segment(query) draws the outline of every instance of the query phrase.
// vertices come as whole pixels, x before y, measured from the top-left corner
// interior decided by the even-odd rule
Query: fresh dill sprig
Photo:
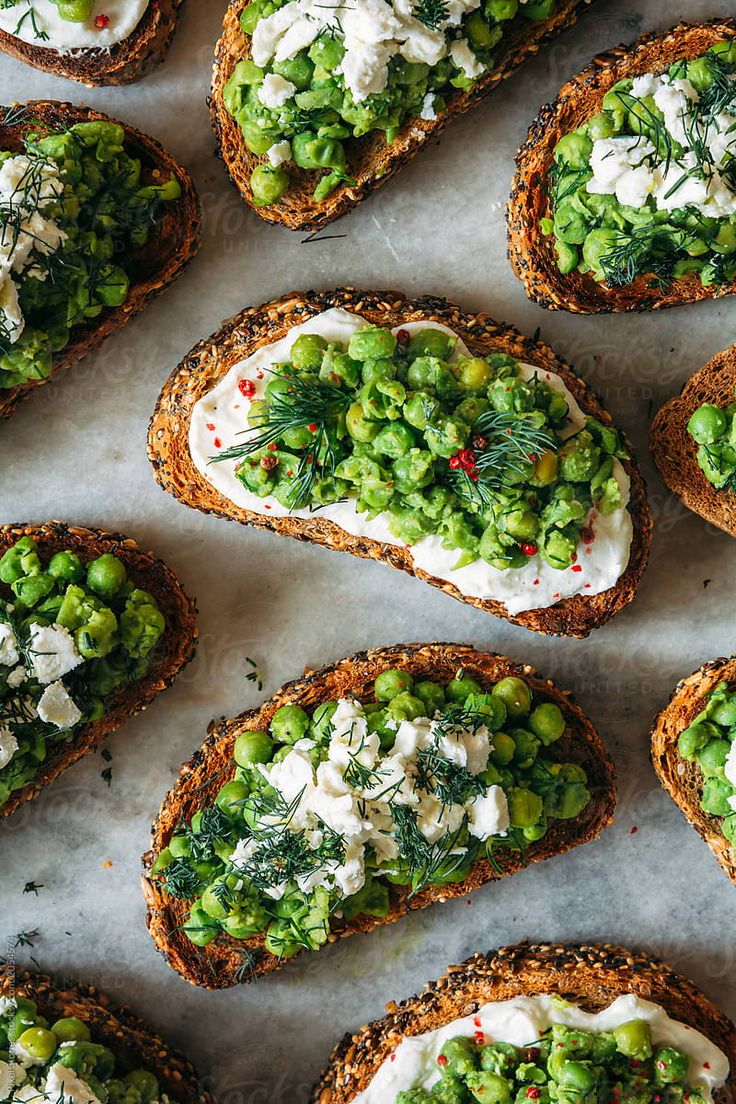
[[[40,889],[44,887],[44,883],[38,883],[34,881],[30,881],[25,883],[23,890],[23,894],[28,894],[32,893],[37,896]]]
[[[550,430],[536,425],[534,421],[523,414],[499,411],[486,411],[477,421],[474,428],[474,437],[483,441],[483,445],[475,450],[475,465],[470,471],[448,469],[444,479],[460,498],[482,511],[489,509],[493,501],[493,493],[501,489],[511,472],[521,474],[525,472],[529,463],[534,461],[546,451],[555,449],[557,442]]]
[[[736,81],[729,79],[729,72],[721,58],[707,53],[706,59],[710,72],[711,84],[701,92],[698,104],[699,110],[711,118],[732,108],[736,101]]]
[[[238,948],[237,952],[241,960],[235,971],[234,979],[237,983],[241,983],[247,980],[255,982],[257,978],[256,967],[263,954],[263,948],[255,948]]]
[[[446,22],[449,16],[449,6],[447,0],[419,0],[413,8],[412,13],[416,19],[430,29],[435,30],[439,29],[442,24]]]
[[[195,897],[200,884],[200,879],[188,860],[184,858],[175,858],[163,872],[164,877],[162,883],[164,891],[168,896],[189,901]]]
[[[17,948],[24,946],[33,947],[35,946],[35,941],[39,936],[39,929],[31,929],[33,930],[22,931],[16,934],[13,938],[12,947]]]
[[[411,897],[436,882],[439,877],[451,879],[453,875],[471,863],[481,847],[478,840],[465,840],[467,823],[466,817],[455,832],[444,836],[434,843],[430,843],[424,836],[419,828],[416,813],[407,805],[393,805],[392,809],[396,838],[401,859],[406,863],[412,880]]]

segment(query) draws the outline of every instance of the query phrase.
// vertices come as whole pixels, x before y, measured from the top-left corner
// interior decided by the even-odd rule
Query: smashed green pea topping
[[[9,1084],[9,1095],[0,1095],[0,1099],[11,1101],[84,1101],[88,1104],[153,1104],[159,1100],[166,1104],[168,1097],[159,1091],[158,1080],[150,1071],[125,1064],[106,1046],[94,1041],[87,1023],[75,1016],[63,1017],[52,1023],[39,1013],[35,1002],[22,996],[0,999],[0,1076],[0,1085]]]
[[[105,715],[107,699],[114,691],[141,678],[149,668],[153,652],[166,626],[155,598],[129,581],[123,561],[108,552],[86,564],[72,550],[57,551],[44,565],[34,540],[25,535],[0,557],[0,807],[7,802],[12,793],[32,782],[45,762],[71,740],[78,728]]]
[[[0,252],[14,263],[16,273],[7,273],[0,294],[0,390],[49,377],[53,356],[72,340],[76,328],[125,303],[135,271],[135,254],[148,240],[157,221],[161,205],[179,197],[182,189],[174,175],[158,184],[142,184],[142,162],[126,150],[123,126],[104,121],[80,122],[66,130],[50,133],[35,130],[32,113],[8,110],[4,125],[24,126],[23,152],[0,151],[0,182],[4,182],[3,166],[28,161],[22,172],[14,172],[0,194]]]
[[[697,764],[702,775],[703,786],[700,805],[704,812],[720,819],[722,834],[736,848],[736,690],[723,681],[709,694],[706,706],[679,736],[678,745],[679,754],[686,760]]]
[[[645,1020],[631,1020],[608,1032],[591,1032],[554,1023],[532,1046],[520,1047],[501,1042],[485,1041],[482,1030],[475,1039],[460,1035],[446,1041],[437,1058],[439,1077],[429,1090],[418,1086],[398,1093],[394,1104],[578,1104],[705,1104],[702,1090],[688,1083],[689,1055],[673,1047],[653,1045],[650,1026]]]
[[[566,731],[565,715],[554,702],[536,700],[525,680],[504,677],[487,692],[462,669],[448,684],[415,679],[405,670],[390,669],[376,677],[372,698],[364,704],[347,699],[325,702],[309,712],[295,703],[282,706],[273,716],[268,731],[243,731],[234,743],[235,774],[204,807],[179,825],[151,868],[168,896],[191,903],[182,931],[200,948],[225,935],[239,941],[265,936],[265,950],[285,959],[304,949],[315,950],[357,916],[384,918],[389,912],[392,886],[402,887],[412,896],[429,887],[463,882],[474,863],[485,858],[496,870],[543,838],[554,821],[576,819],[591,801],[586,772],[579,764],[554,758],[551,747]],[[262,939],[243,948],[243,972],[252,970]]]
[[[704,403],[693,412],[687,424],[688,433],[698,445],[697,454],[698,465],[710,483],[719,490],[736,490],[736,401],[724,407],[709,403]]]
[[[380,0],[347,0],[329,5],[317,3],[301,19],[307,45],[288,56],[261,54],[253,37],[253,60],[240,60],[223,91],[224,106],[238,124],[248,150],[261,156],[276,148],[281,156],[256,166],[250,181],[254,205],[267,206],[278,202],[288,192],[292,178],[289,166],[311,173],[315,180],[314,199],[320,203],[341,184],[354,185],[349,166],[351,140],[382,130],[387,144],[392,144],[404,123],[413,118],[433,119],[443,111],[457,90],[469,89],[494,65],[494,54],[509,28],[552,17],[558,0],[464,0],[453,12],[444,0],[422,0],[404,5]],[[342,67],[350,50],[350,33],[345,16],[365,8],[359,36],[371,37],[370,24],[377,27],[376,45],[356,51],[357,73],[375,63],[388,44],[388,69],[384,87],[369,81],[366,92],[344,77]],[[286,8],[291,0],[250,0],[241,15],[241,25],[247,37],[253,36],[258,24]],[[285,100],[269,98],[269,78],[273,75],[287,82]],[[428,65],[425,43],[427,38],[439,39],[438,61]],[[421,39],[414,52],[404,47],[402,57],[398,43],[404,35]],[[453,55],[450,46],[457,42],[463,52]],[[397,42],[390,43],[392,32],[398,35]],[[282,41],[296,30],[291,26]]]
[[[314,334],[302,334],[294,341],[289,362],[275,365],[264,398],[249,406],[250,439],[212,457],[212,462],[240,459],[236,477],[258,497],[274,496],[284,507],[316,509],[349,497],[368,518],[385,515],[392,533],[407,546],[436,533],[445,549],[458,550],[457,569],[481,559],[499,570],[522,567],[537,553],[552,567],[563,571],[575,564],[580,546],[596,539],[590,524],[593,510],[605,516],[623,508],[621,486],[614,472],[614,459],[627,456],[617,431],[589,416],[578,429],[570,422],[568,401],[541,368],[524,374],[520,362],[504,354],[453,356],[457,338],[436,328],[413,333],[370,326],[355,333],[345,348]]]
[[[626,287],[644,275],[652,289],[663,290],[681,278],[695,273],[704,287],[730,285],[736,277],[736,40],[721,40],[700,58],[676,61],[667,72],[665,86],[652,94],[639,84],[650,76],[619,81],[604,95],[601,112],[559,140],[547,181],[553,217],[541,219],[542,232],[553,237],[558,269],[564,274],[580,271],[609,287]],[[616,159],[624,157],[625,191],[611,178]],[[595,182],[595,163],[599,174],[611,183]],[[667,117],[661,108],[674,101]]]

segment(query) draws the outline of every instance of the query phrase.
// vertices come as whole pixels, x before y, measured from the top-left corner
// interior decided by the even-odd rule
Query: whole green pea
[[[486,1104],[511,1104],[511,1090],[509,1081],[504,1077],[492,1071],[476,1071],[469,1074],[465,1080],[475,1100],[482,1101]]]
[[[272,718],[270,727],[274,740],[281,743],[293,744],[306,735],[309,725],[309,716],[303,708],[297,705],[286,705],[278,709]]]
[[[687,424],[688,431],[698,444],[711,444],[717,441],[726,431],[728,423],[725,413],[717,405],[706,403],[699,407],[692,415]]]
[[[435,713],[443,708],[445,704],[445,693],[442,687],[437,683],[430,681],[421,681],[415,684],[413,694],[424,703],[428,717],[433,717]]]
[[[51,1026],[51,1030],[56,1037],[59,1043],[77,1041],[90,1041],[90,1032],[88,1026],[76,1016],[60,1018]]]
[[[251,175],[250,182],[253,204],[258,207],[272,205],[282,198],[289,186],[289,175],[281,166],[276,167],[269,164],[259,164],[254,169]]]
[[[259,763],[267,763],[271,760],[274,749],[274,743],[268,733],[261,731],[245,731],[236,738],[234,749],[234,758],[239,765],[247,768]]]
[[[513,827],[524,828],[535,825],[540,819],[543,813],[543,801],[535,792],[523,787],[514,787],[509,791],[508,798],[510,823]]]
[[[242,781],[236,780],[232,780],[224,785],[219,791],[214,801],[220,809],[231,817],[237,816],[242,808],[242,804],[248,796],[248,788]]]
[[[414,333],[410,338],[408,346],[408,356],[411,361],[424,356],[434,357],[444,361],[448,360],[457,342],[457,337],[435,328],[427,328]]]
[[[424,715],[425,711],[424,703],[419,698],[408,692],[403,692],[394,697],[388,704],[386,708],[386,712],[392,720],[399,722],[403,720],[413,720]]]
[[[143,1104],[150,1104],[150,1102],[158,1098],[159,1088],[157,1079],[150,1071],[143,1069],[137,1069],[125,1074],[124,1081],[139,1091]]]
[[[493,734],[490,756],[491,761],[498,766],[505,766],[512,761],[516,750],[516,746],[513,739],[507,733],[498,731]]]
[[[525,681],[513,676],[509,676],[499,681],[493,688],[491,692],[502,700],[510,717],[515,718],[522,717],[530,712],[532,701],[531,691]]]
[[[214,940],[220,932],[220,925],[198,905],[194,905],[191,910],[189,916],[182,929],[192,943],[201,947],[206,946]]]
[[[596,1082],[596,1075],[591,1065],[585,1062],[569,1060],[562,1063],[557,1079],[558,1083],[567,1089],[586,1095],[594,1086]]]
[[[449,701],[460,704],[464,702],[472,694],[482,694],[482,688],[477,681],[463,672],[459,672],[457,676],[449,682],[446,688],[446,694]]]
[[[626,1022],[615,1028],[613,1032],[618,1050],[628,1058],[643,1061],[652,1056],[652,1040],[650,1024],[640,1019],[635,1019]]]
[[[327,345],[326,339],[317,334],[305,334],[299,335],[292,346],[290,356],[292,364],[300,371],[317,372],[321,365]],[[286,380],[287,390],[289,384]]]
[[[565,720],[561,710],[555,703],[547,702],[536,706],[529,718],[528,725],[531,730],[541,741],[543,745],[547,746],[560,738],[565,730]]]
[[[736,727],[736,695],[729,695],[729,697],[723,699],[715,706],[710,714],[710,719],[717,724],[727,728]]]
[[[348,354],[353,360],[363,361],[371,359],[391,358],[395,350],[397,340],[390,330],[382,327],[371,326],[358,331],[351,336],[348,347]]]
[[[65,550],[57,553],[51,558],[46,569],[48,574],[60,581],[68,583],[77,583],[84,577],[84,569],[80,559],[73,551]]]
[[[400,694],[413,691],[414,681],[410,673],[400,669],[389,669],[378,675],[374,682],[374,693],[377,700],[389,702]]]
[[[57,1040],[54,1033],[39,1026],[34,1026],[23,1032],[17,1040],[17,1046],[24,1052],[39,1061],[48,1061],[53,1055],[57,1048]]]
[[[111,598],[119,593],[127,581],[127,573],[124,565],[120,559],[110,553],[105,553],[90,563],[87,569],[87,584],[94,593],[103,598]]]
[[[660,1047],[654,1055],[655,1079],[660,1085],[680,1081],[684,1081],[687,1076],[690,1062],[688,1056],[682,1052],[672,1047]]]

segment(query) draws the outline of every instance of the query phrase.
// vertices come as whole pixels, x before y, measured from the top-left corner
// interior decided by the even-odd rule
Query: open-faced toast
[[[493,67],[468,90],[454,92],[447,107],[433,120],[411,119],[404,124],[391,144],[386,143],[383,132],[377,131],[351,142],[346,169],[356,184],[342,184],[322,202],[315,201],[312,194],[315,186],[314,173],[295,169],[291,186],[285,196],[270,207],[253,206],[250,179],[254,167],[265,160],[247,150],[238,124],[227,111],[223,99],[223,91],[239,61],[250,56],[250,40],[240,27],[240,18],[249,0],[232,0],[225,15],[223,33],[216,47],[211,99],[211,115],[220,153],[230,177],[244,199],[261,218],[297,230],[315,230],[339,218],[395,173],[438,135],[451,120],[477,104],[523,62],[539,52],[550,38],[574,23],[592,0],[559,0],[555,12],[550,18],[536,22],[520,20],[514,28],[505,31]]]
[[[118,1006],[93,986],[68,983],[57,983],[45,974],[27,971],[15,971],[9,962],[0,968],[0,997],[23,997],[36,1003],[39,1013],[51,1023],[67,1017],[76,1017],[89,1027],[93,1042],[104,1045],[112,1051],[123,1070],[144,1067],[157,1077],[161,1092],[166,1094],[173,1104],[211,1104],[211,1095],[203,1089],[200,1077],[189,1060],[171,1047],[148,1025],[132,1014],[127,1006]]]
[[[123,562],[132,581],[144,588],[155,597],[166,622],[164,633],[152,655],[152,662],[144,676],[134,683],[121,687],[106,700],[106,712],[101,718],[81,727],[68,743],[64,744],[44,762],[31,783],[13,793],[0,810],[0,817],[9,816],[24,802],[30,800],[75,762],[98,748],[107,735],[122,725],[131,716],[145,708],[159,692],[170,685],[181,670],[193,657],[197,636],[194,601],[185,594],[173,572],[159,559],[125,536],[100,530],[69,526],[59,521],[52,521],[41,525],[13,524],[0,527],[0,556],[22,537],[29,536],[35,541],[41,556],[48,556],[65,549],[75,551],[84,564],[107,552],[113,554]]]
[[[151,0],[134,31],[123,40],[108,47],[81,48],[60,50],[28,41],[0,29],[0,50],[42,71],[77,81],[89,87],[104,85],[122,85],[134,82],[144,76],[151,67],[163,60],[173,38],[183,0]]]
[[[735,19],[722,19],[703,24],[679,24],[665,34],[649,33],[630,45],[622,45],[595,57],[589,65],[564,85],[553,103],[544,106],[530,127],[527,140],[518,153],[507,213],[509,261],[531,299],[547,309],[586,314],[659,309],[732,294],[736,289],[732,284],[704,286],[695,273],[675,280],[658,282],[643,274],[630,284],[610,287],[579,271],[562,274],[557,267],[553,236],[544,236],[539,221],[550,216],[549,173],[557,141],[601,110],[603,98],[617,81],[667,69],[675,60],[698,58],[717,42],[735,36]]]
[[[705,707],[707,695],[721,682],[736,683],[736,658],[720,658],[705,664],[692,674],[678,683],[667,705],[656,718],[651,733],[651,756],[653,765],[660,781],[688,820],[708,845],[726,874],[736,886],[736,852],[721,830],[720,819],[702,810],[703,775],[697,762],[684,759],[678,752],[678,740],[681,733]]]
[[[530,666],[517,664],[503,656],[477,652],[471,647],[453,644],[416,644],[387,647],[360,653],[287,684],[260,707],[218,724],[212,723],[205,744],[182,769],[179,780],[166,797],[153,827],[151,849],[144,857],[143,887],[148,907],[147,921],[152,937],[167,963],[190,983],[207,988],[225,988],[278,968],[282,960],[266,950],[262,934],[237,942],[225,934],[204,948],[196,947],[181,929],[188,910],[186,903],[168,896],[151,870],[159,853],[165,848],[181,823],[207,804],[236,771],[232,753],[237,736],[243,731],[265,729],[278,708],[290,702],[309,707],[342,697],[369,700],[375,678],[383,671],[400,668],[419,680],[449,681],[461,669],[485,688],[510,674],[524,679],[540,701],[555,702],[562,710],[568,726],[560,742],[560,753],[585,768],[592,800],[576,819],[552,822],[546,836],[523,852],[505,851],[494,864],[484,858],[476,860],[466,880],[439,887],[430,886],[410,896],[408,887],[393,887],[389,914],[384,920],[362,915],[349,922],[336,922],[329,936],[330,942],[402,918],[408,911],[464,895],[483,884],[594,839],[611,822],[615,806],[614,767],[593,726],[568,693],[537,675]]]
[[[390,1002],[385,1017],[344,1036],[332,1055],[330,1063],[311,1096],[312,1104],[350,1104],[367,1085],[383,1062],[387,1060],[403,1038],[422,1034],[471,1014],[485,1003],[541,994],[556,995],[593,1013],[602,1010],[623,994],[631,994],[661,1006],[670,1017],[699,1031],[728,1056],[732,1073],[716,1098],[724,1104],[733,1104],[736,1081],[736,1031],[733,1025],[696,986],[660,961],[645,954],[609,945],[535,945],[521,944],[477,955],[454,967],[417,996],[398,1004]]]
[[[54,356],[51,374],[45,380],[31,380],[13,387],[0,390],[0,417],[9,416],[22,399],[94,350],[111,334],[139,312],[186,269],[198,249],[201,231],[201,206],[194,183],[188,174],[155,140],[124,124],[117,124],[124,126],[126,149],[143,164],[141,178],[144,183],[161,183],[173,175],[181,186],[181,197],[162,206],[157,222],[145,245],[137,249],[128,266],[131,279],[129,292],[122,306],[107,308],[96,318],[75,327],[68,344]],[[0,123],[0,149],[20,150],[25,132],[51,133],[78,123],[96,120],[113,121],[107,116],[91,109],[57,101],[32,101],[24,105],[0,109],[9,124]]]
[[[652,453],[662,478],[670,490],[679,497],[688,508],[715,526],[736,537],[736,498],[732,490],[716,488],[706,477],[697,462],[698,447],[686,427],[693,412],[704,403],[712,403],[723,408],[733,402],[736,385],[736,346],[732,346],[715,356],[686,382],[679,396],[673,398],[663,405],[657,413],[651,426],[650,439]]]
[[[525,337],[512,327],[494,322],[487,314],[467,314],[444,299],[428,296],[412,299],[395,292],[363,292],[349,288],[328,292],[293,293],[259,307],[247,309],[228,321],[214,335],[197,344],[166,382],[153,413],[149,433],[149,454],[158,483],[186,505],[246,524],[253,525],[392,565],[490,613],[538,632],[583,637],[610,619],[633,599],[647,562],[652,524],[643,479],[632,457],[622,462],[631,480],[631,510],[634,531],[628,566],[614,587],[590,597],[579,594],[548,607],[509,615],[501,601],[464,596],[454,584],[416,568],[407,548],[352,535],[324,518],[270,517],[238,506],[217,491],[193,463],[187,439],[195,404],[221,380],[233,366],[261,346],[277,341],[296,325],[334,306],[356,313],[372,324],[394,327],[425,319],[443,323],[463,339],[474,356],[501,351],[532,365],[559,374],[584,411],[610,426],[612,420],[587,384],[543,342]]]

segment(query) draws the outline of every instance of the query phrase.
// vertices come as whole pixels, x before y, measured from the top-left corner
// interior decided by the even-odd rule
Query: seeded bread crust
[[[651,731],[651,756],[653,765],[660,781],[687,819],[706,842],[727,876],[736,886],[736,851],[722,833],[720,819],[705,812],[700,807],[703,788],[703,778],[697,763],[684,760],[678,753],[678,739],[680,734],[706,705],[706,697],[721,682],[736,683],[736,657],[717,659],[705,664],[691,675],[678,683],[665,709],[657,716]]]
[[[0,119],[19,106],[26,107],[25,120],[7,126],[0,122],[0,149],[21,150],[23,134],[29,130],[52,132],[82,122],[101,120],[124,126],[126,148],[143,163],[141,178],[145,184],[166,181],[172,173],[179,182],[182,192],[180,199],[162,205],[156,225],[145,245],[136,250],[128,267],[131,282],[128,297],[120,307],[104,309],[98,317],[73,328],[70,342],[54,356],[51,373],[46,380],[29,381],[8,389],[0,389],[0,418],[10,416],[19,402],[100,345],[104,340],[138,313],[186,269],[196,253],[200,244],[202,212],[197,190],[189,174],[154,139],[95,110],[56,101],[30,101],[26,104],[0,109]]]
[[[212,801],[220,788],[235,775],[233,752],[236,737],[245,730],[265,730],[277,709],[290,702],[312,709],[322,702],[346,696],[367,702],[371,698],[375,678],[383,671],[397,667],[410,672],[416,680],[450,681],[461,668],[486,688],[510,674],[526,680],[540,700],[556,702],[564,713],[568,728],[555,748],[556,753],[585,767],[593,800],[577,819],[553,822],[546,836],[530,846],[523,861],[518,854],[500,855],[495,865],[483,858],[475,863],[467,879],[454,885],[431,887],[410,898],[406,887],[391,887],[391,909],[385,920],[363,916],[334,926],[329,938],[331,942],[399,920],[410,911],[462,896],[481,885],[598,837],[613,819],[616,799],[614,766],[595,729],[568,692],[539,676],[531,666],[518,664],[504,656],[480,652],[468,646],[440,643],[398,645],[363,652],[318,670],[284,686],[258,708],[210,726],[204,746],[183,767],[176,785],[165,798],[152,830],[151,848],[143,857],[143,890],[147,905],[147,925],[156,945],[166,962],[191,984],[210,989],[225,988],[281,968],[283,962],[265,950],[263,935],[238,942],[224,935],[205,948],[195,947],[180,928],[189,913],[188,905],[166,895],[151,870],[156,857],[168,844],[181,822]]]
[[[530,995],[555,994],[593,1013],[606,1007],[622,994],[630,993],[662,1006],[670,1016],[703,1033],[729,1057],[731,1072],[728,1082],[715,1098],[722,1104],[734,1104],[736,1085],[736,1028],[695,985],[660,961],[646,954],[610,945],[519,944],[471,957],[426,987],[421,994],[402,1003],[389,1002],[386,1016],[342,1038],[310,1099],[311,1104],[348,1104],[365,1089],[379,1068],[403,1038],[423,1034],[476,1011],[482,1004]]]
[[[688,380],[679,396],[670,400],[660,408],[651,426],[650,441],[653,456],[663,480],[671,491],[678,496],[688,508],[715,526],[736,537],[736,496],[733,491],[717,489],[709,482],[697,463],[697,445],[687,430],[687,424],[694,411],[706,401],[724,407],[733,402],[736,389],[736,344],[715,356]]]
[[[260,218],[296,230],[315,230],[339,218],[392,176],[443,130],[453,118],[466,112],[508,77],[526,60],[534,56],[561,31],[573,25],[593,0],[560,0],[558,9],[550,19],[538,22],[524,22],[505,32],[493,68],[469,90],[454,92],[446,109],[431,121],[418,118],[408,120],[389,146],[380,131],[347,142],[347,171],[357,184],[340,186],[320,204],[314,201],[315,173],[290,167],[291,184],[288,193],[277,203],[267,207],[254,207],[249,178],[256,165],[266,162],[265,158],[251,153],[245,145],[239,126],[227,111],[223,99],[223,91],[239,60],[251,57],[251,43],[240,27],[240,17],[249,0],[231,0],[225,16],[222,36],[216,46],[210,105],[211,117],[219,152],[231,180],[245,201]]]
[[[63,51],[27,42],[4,31],[0,31],[0,51],[43,71],[77,81],[89,87],[105,85],[125,85],[139,80],[156,64],[162,62],[173,38],[183,0],[151,0],[135,30],[125,39],[109,47],[93,48],[79,48]]]
[[[631,512],[635,528],[628,566],[616,585],[596,596],[577,595],[546,608],[509,615],[501,602],[464,596],[451,582],[434,577],[414,565],[408,549],[349,534],[326,518],[271,518],[235,505],[218,492],[194,466],[187,441],[194,404],[220,381],[230,368],[258,348],[281,338],[296,325],[333,306],[363,315],[370,323],[392,327],[418,320],[432,320],[444,323],[464,340],[474,355],[504,352],[561,377],[584,411],[610,426],[612,419],[587,384],[543,342],[522,336],[515,328],[492,320],[487,314],[468,314],[443,298],[428,296],[412,299],[393,291],[363,292],[349,287],[329,292],[294,292],[256,308],[249,308],[224,323],[215,334],[196,345],[169,377],[158,399],[149,428],[148,448],[156,479],[164,489],[189,506],[208,513],[386,563],[420,579],[469,604],[524,627],[546,634],[585,637],[632,601],[647,562],[652,523],[643,479],[633,456],[622,463],[631,479]]]
[[[609,288],[579,271],[564,275],[557,268],[553,237],[541,234],[540,219],[551,216],[551,206],[547,190],[547,179],[557,141],[601,110],[603,98],[617,81],[651,72],[662,72],[680,58],[691,59],[702,55],[717,41],[736,34],[736,19],[731,18],[700,24],[681,23],[665,34],[647,34],[630,45],[624,44],[593,58],[590,64],[562,87],[555,102],[543,106],[530,128],[526,142],[518,152],[507,215],[509,262],[531,300],[550,310],[563,310],[583,314],[654,310],[733,294],[736,285],[703,288],[697,275],[690,275],[658,289],[650,277],[641,276],[629,286]]]
[[[161,1090],[169,1096],[172,1104],[212,1104],[212,1097],[204,1088],[196,1069],[186,1057],[163,1041],[150,1027],[131,1013],[126,1005],[118,1006],[94,987],[66,981],[58,983],[45,974],[25,971],[16,974],[7,964],[0,967],[0,996],[25,997],[36,1002],[40,1013],[52,1023],[60,1018],[76,1016],[90,1027],[93,1041],[108,1046],[126,1071],[139,1067],[147,1068],[158,1078]]]
[[[65,548],[75,551],[85,563],[105,553],[111,553],[123,560],[131,580],[155,596],[166,621],[165,631],[153,653],[151,666],[143,678],[131,685],[121,687],[106,700],[107,711],[103,717],[80,728],[69,743],[65,744],[45,761],[34,781],[13,793],[6,804],[0,808],[0,818],[9,816],[25,802],[31,800],[75,762],[96,750],[108,735],[123,724],[130,717],[146,708],[157,694],[168,687],[193,657],[198,636],[195,601],[186,595],[172,570],[130,538],[102,530],[69,526],[59,521],[51,521],[42,525],[12,524],[0,527],[0,556],[20,538],[27,535],[37,542],[42,560]]]

